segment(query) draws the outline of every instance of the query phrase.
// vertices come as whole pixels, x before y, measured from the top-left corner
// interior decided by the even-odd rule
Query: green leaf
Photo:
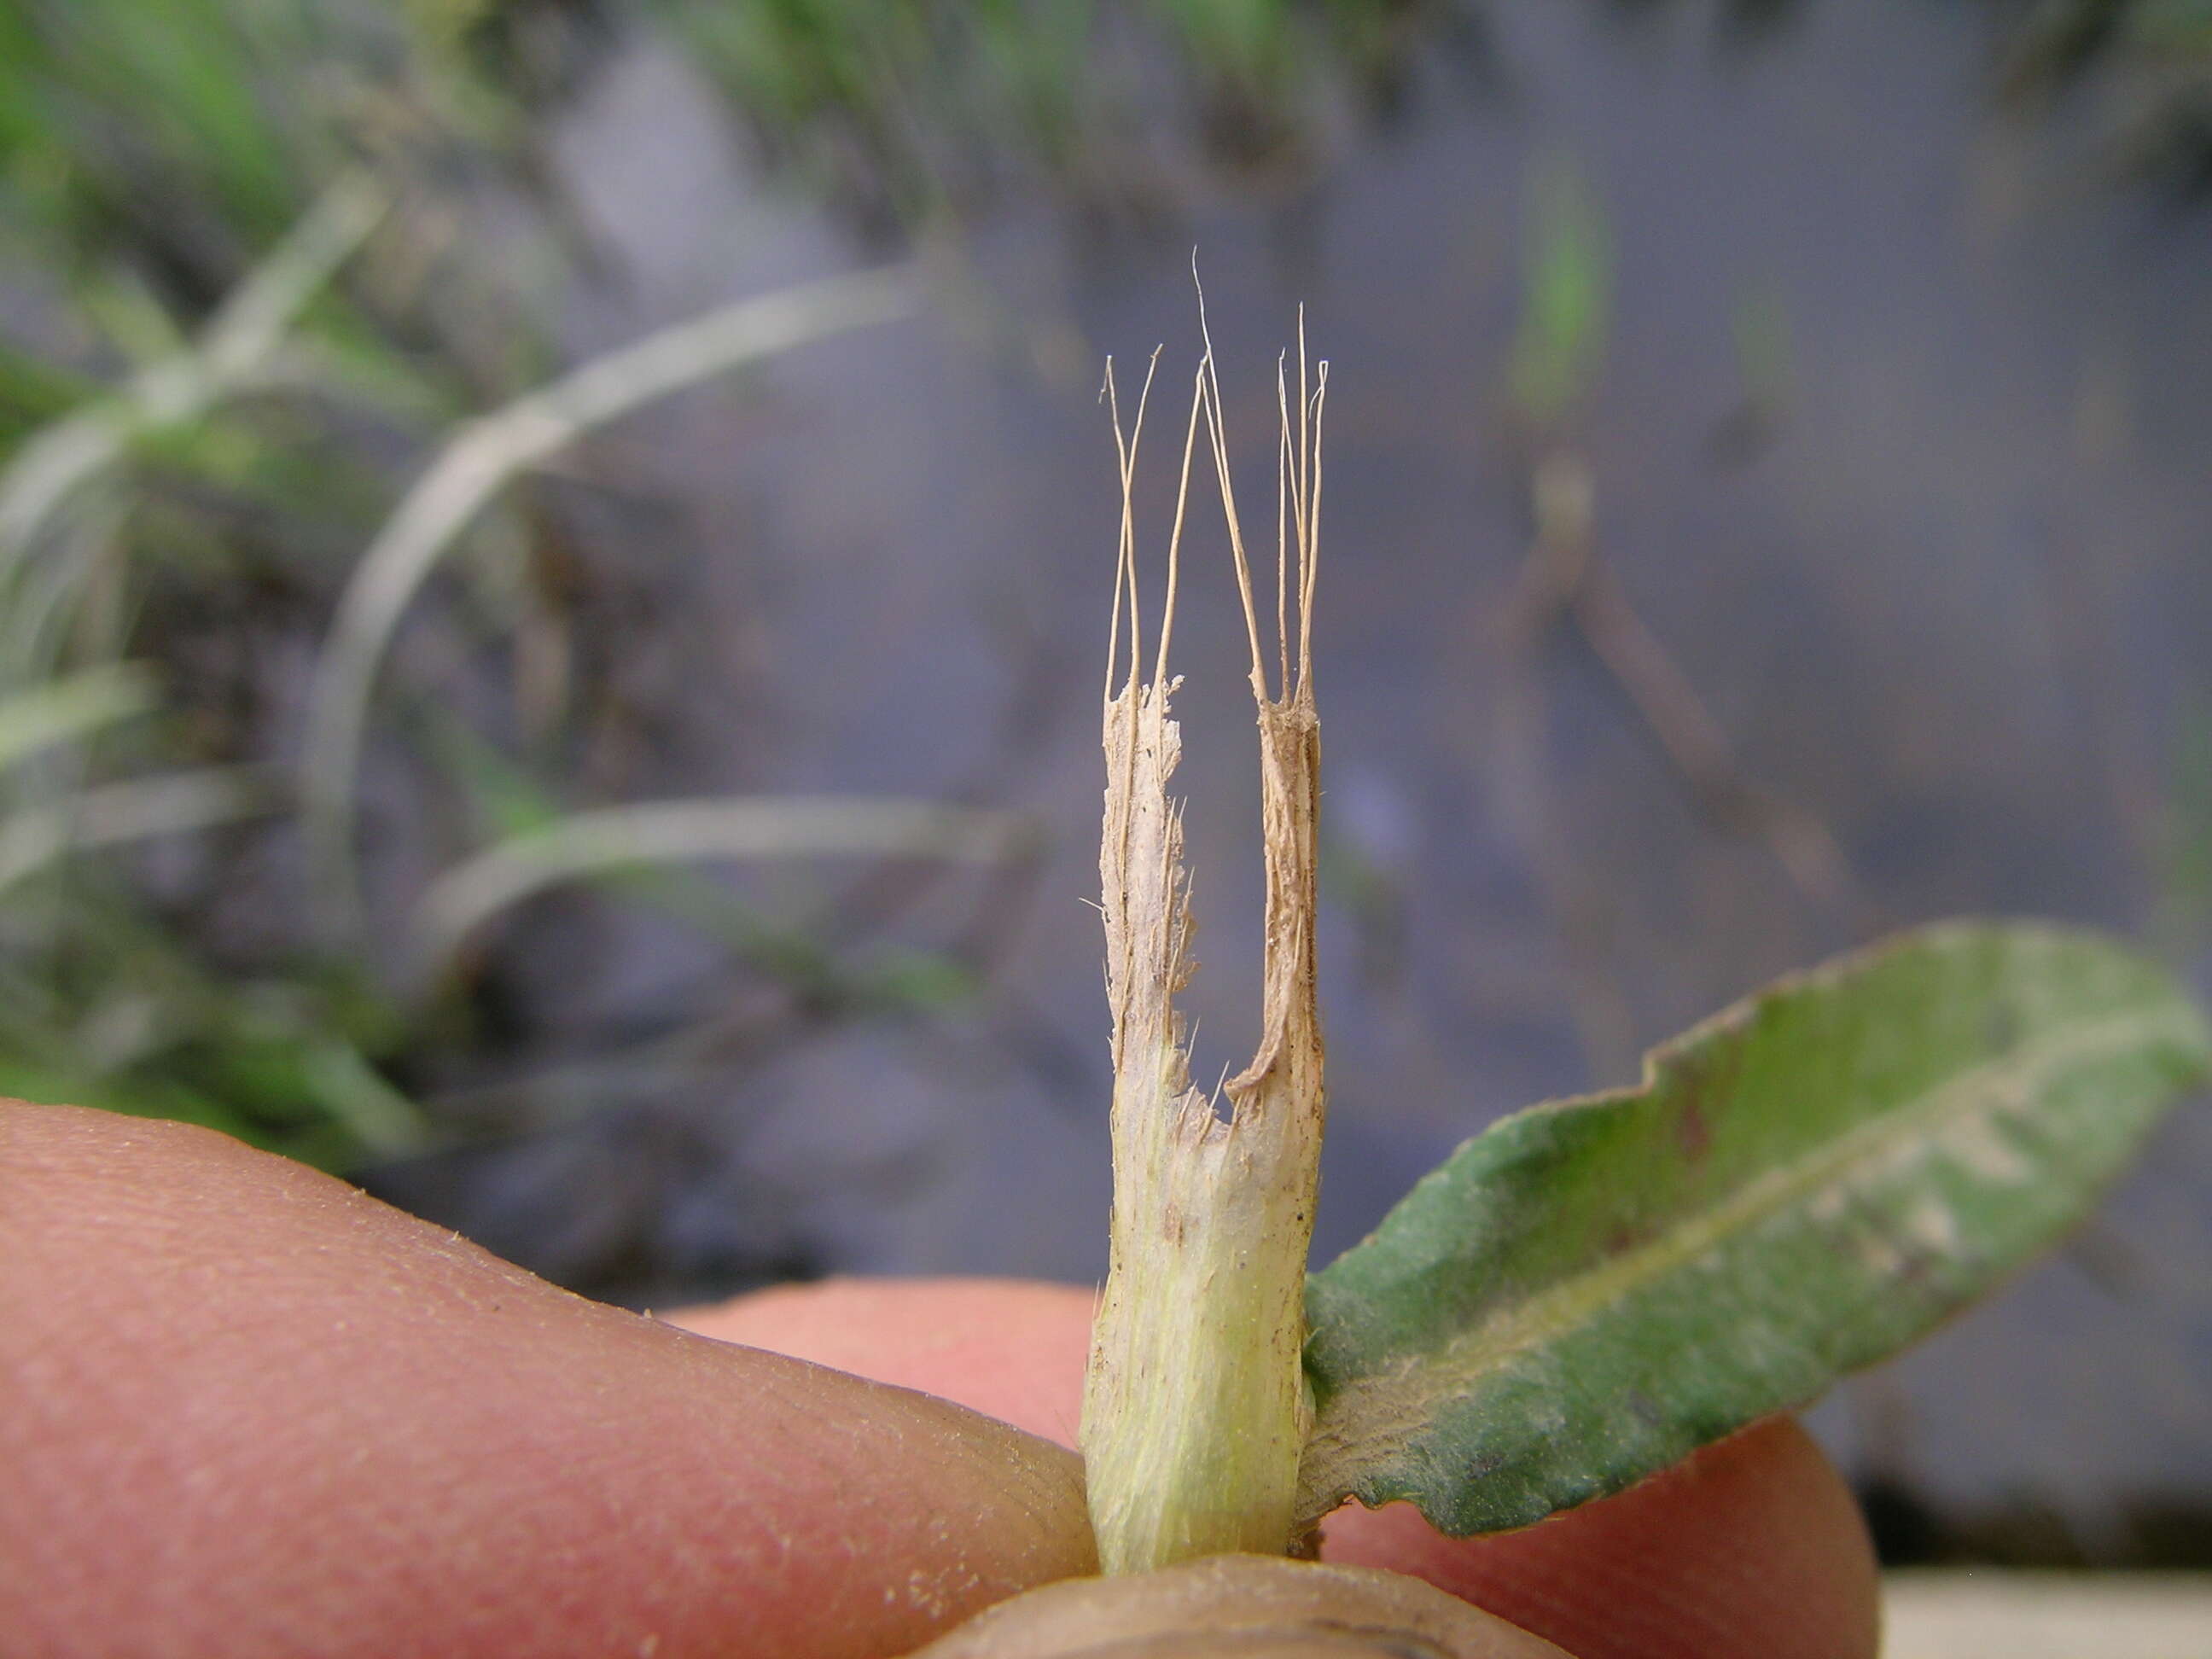
[[[107,664],[0,697],[0,771],[31,754],[77,738],[157,706],[157,691],[150,674],[134,664]]]
[[[1318,1413],[1302,1473],[1302,1512],[1318,1516],[1349,1495],[1371,1505],[1406,1498],[1453,1535],[1507,1529],[1620,1489],[1766,1413],[1808,1402],[1840,1375],[1887,1356],[1989,1289],[2081,1218],[2167,1108],[2206,1078],[2212,1037],[2197,1011],[2158,969],[2098,938],[2042,926],[1942,924],[1790,979],[1729,1009],[1650,1056],[1643,1087],[1539,1107],[1498,1122],[1422,1181],[1370,1237],[1310,1281],[1308,1364]]]

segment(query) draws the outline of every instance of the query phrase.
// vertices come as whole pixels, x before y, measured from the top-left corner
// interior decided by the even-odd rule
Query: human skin
[[[1519,1532],[1475,1540],[1446,1539],[1404,1504],[1371,1511],[1349,1504],[1323,1523],[1324,1559],[1412,1573],[1534,1632],[1583,1659],[1865,1659],[1878,1650],[1878,1582],[1870,1544],[1853,1497],[1824,1455],[1793,1419],[1778,1417],[1705,1449],[1680,1467],[1622,1493]],[[989,1280],[897,1282],[848,1279],[768,1291],[674,1316],[691,1329],[735,1342],[754,1344],[962,1401],[1063,1445],[1073,1445],[1089,1338],[1090,1292],[1060,1285]]]
[[[784,1659],[866,1659],[902,1653],[995,1600],[1092,1567],[1073,1436],[1090,1308],[1087,1291],[1002,1281],[836,1282],[680,1315],[690,1329],[586,1303],[324,1176],[207,1132],[64,1107],[0,1106],[0,1645],[12,1659],[404,1656],[781,1656]],[[1840,1481],[1794,1425],[1776,1421],[1709,1449],[1680,1471],[1519,1534],[1470,1543],[1442,1540],[1408,1511],[1345,1512],[1329,1524],[1328,1557],[1417,1573],[1585,1656],[1860,1659],[1875,1652],[1875,1578],[1863,1532]]]

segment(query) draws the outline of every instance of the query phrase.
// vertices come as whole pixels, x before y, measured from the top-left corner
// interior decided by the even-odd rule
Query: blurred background
[[[321,1164],[587,1294],[660,1308],[826,1272],[1103,1273],[1108,1069],[1095,896],[1098,725],[1118,494],[1098,377],[1163,343],[1164,417],[1138,495],[1158,571],[1203,271],[1249,514],[1266,504],[1277,354],[1298,323],[1333,368],[1317,673],[1328,753],[1322,953],[1334,1101],[1317,1252],[1333,1255],[1457,1141],[1515,1106],[1633,1079],[1638,1052],[1777,974],[1910,921],[1961,912],[2033,914],[2116,927],[2212,985],[2212,8],[2201,0],[13,0],[0,10],[0,1092],[198,1121]],[[2185,1109],[2091,1230],[2008,1294],[1818,1412],[1894,1560],[2212,1566],[2212,1119]],[[1212,506],[1200,508],[1177,625],[1201,971],[1196,1072],[1242,1062],[1256,1025],[1261,872],[1243,628]]]

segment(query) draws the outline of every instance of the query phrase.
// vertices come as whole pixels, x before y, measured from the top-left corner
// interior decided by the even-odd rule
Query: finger
[[[690,1335],[572,1297],[322,1176],[204,1132],[63,1109],[0,1105],[0,1626],[9,1656],[483,1656],[775,1654],[816,1659],[902,1653],[988,1602],[1091,1566],[1077,1465],[1066,1453],[948,1404]]]
[[[1682,1465],[1608,1499],[1585,1505],[1520,1532],[1474,1540],[1445,1539],[1408,1505],[1340,1510],[1324,1528],[1326,1559],[1410,1572],[1537,1632],[1583,1659],[1659,1659],[1763,1655],[1774,1659],[1869,1659],[1879,1648],[1879,1587],[1870,1543],[1853,1498],[1825,1456],[1794,1420],[1777,1418],[1701,1450]]]
[[[1025,1592],[942,1638],[911,1659],[1567,1659],[1557,1647],[1410,1577],[1362,1568],[1248,1555],[1226,1554],[1141,1574],[1066,1581]]]
[[[903,1279],[845,1278],[760,1291],[717,1305],[683,1310],[666,1316],[670,1322],[698,1334],[759,1347],[951,1400],[1068,1448],[1075,1447],[1095,1297],[1088,1291],[1029,1280],[971,1279]]]
[[[1679,1469],[1517,1534],[1463,1541],[1443,1538],[1407,1505],[1340,1510],[1324,1528],[1326,1559],[1413,1572],[1588,1658],[1760,1656],[1771,1659],[1864,1659],[1877,1650],[1878,1587],[1870,1547],[1848,1487],[1795,1423],[1775,1420],[1703,1450]],[[939,1394],[1072,1445],[1093,1297],[1086,1290],[1012,1282],[832,1280],[672,1316],[688,1326]]]

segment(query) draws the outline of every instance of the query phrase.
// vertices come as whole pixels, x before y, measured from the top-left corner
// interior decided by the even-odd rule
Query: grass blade
[[[557,380],[463,427],[410,490],[362,557],[343,594],[311,690],[307,758],[302,775],[303,827],[319,926],[333,939],[350,934],[359,921],[352,843],[357,768],[374,679],[390,639],[416,592],[477,514],[516,473],[544,461],[585,434],[655,399],[812,340],[906,316],[916,303],[911,272],[893,269],[840,276],[746,299],[659,331],[579,367]]]
[[[155,707],[157,697],[152,680],[143,670],[129,665],[110,665],[87,670],[0,700],[0,772],[33,753],[76,738]]]
[[[71,853],[213,827],[277,811],[283,803],[266,769],[252,766],[205,768],[87,788],[53,804],[21,809],[0,820],[0,893]]]
[[[386,206],[381,188],[367,173],[349,172],[325,191],[290,234],[228,298],[192,348],[144,368],[113,398],[92,404],[27,440],[0,474],[0,579],[12,574],[49,519],[81,484],[120,459],[147,433],[199,417],[227,397],[250,386],[275,355],[295,319],[379,222]]]
[[[787,797],[647,803],[580,812],[501,841],[440,877],[425,894],[416,915],[416,933],[429,960],[441,960],[471,931],[501,910],[554,884],[646,865],[714,859],[781,859],[858,855],[928,858],[985,864],[1006,857],[1027,831],[1026,822],[1016,815],[916,801],[827,797]]]

